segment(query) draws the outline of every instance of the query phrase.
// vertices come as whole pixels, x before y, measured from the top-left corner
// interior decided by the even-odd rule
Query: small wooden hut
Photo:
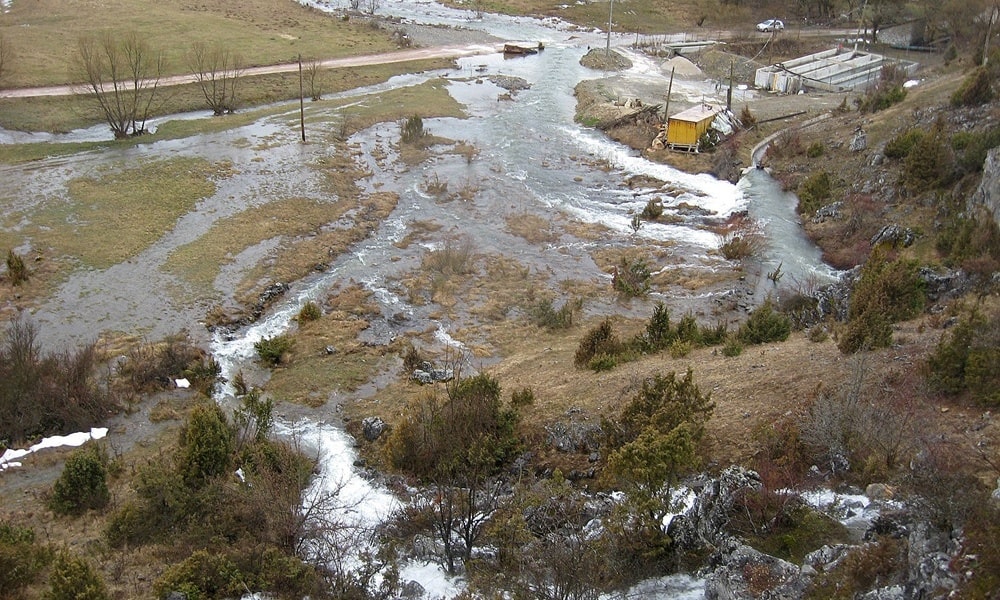
[[[671,149],[697,153],[700,138],[707,132],[716,116],[724,110],[722,106],[703,103],[690,108],[668,118],[666,146]]]

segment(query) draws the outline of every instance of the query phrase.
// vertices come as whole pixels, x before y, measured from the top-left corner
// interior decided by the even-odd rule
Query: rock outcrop
[[[994,148],[988,151],[984,162],[982,179],[979,188],[969,198],[967,202],[967,208],[971,213],[982,207],[991,214],[996,222],[1000,223],[1000,148]]]

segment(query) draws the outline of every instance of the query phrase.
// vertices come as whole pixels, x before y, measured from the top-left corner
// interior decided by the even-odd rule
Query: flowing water
[[[543,41],[543,53],[509,60],[498,54],[461,59],[457,70],[399,77],[376,89],[412,85],[430,77],[447,76],[452,96],[467,107],[469,119],[428,119],[423,124],[434,135],[470,143],[480,151],[474,160],[442,152],[417,168],[398,167],[390,141],[399,138],[396,124],[380,125],[359,133],[350,141],[360,147],[373,177],[359,184],[400,194],[397,210],[351,253],[336,258],[327,270],[298,283],[256,323],[238,331],[215,332],[209,345],[228,380],[241,370],[254,371],[255,342],[291,329],[302,304],[320,300],[347,280],[360,282],[374,293],[386,320],[403,312],[413,331],[436,327],[438,343],[464,350],[450,335],[461,323],[435,321],[430,308],[410,305],[397,277],[419,266],[422,253],[458,232],[474,240],[476,253],[509,255],[536,272],[550,273],[551,280],[608,278],[590,258],[595,246],[624,247],[645,240],[673,243],[682,269],[724,269],[724,262],[711,254],[720,241],[709,227],[744,209],[765,223],[769,242],[763,273],[779,264],[791,283],[830,278],[834,273],[822,264],[818,251],[803,237],[794,212],[794,200],[763,172],[752,171],[737,185],[650,162],[594,130],[575,124],[573,88],[581,80],[605,77],[578,64],[582,55],[605,39],[600,34],[575,31],[558,21],[471,14],[427,2],[385,2],[380,12],[391,12],[406,21],[477,29],[505,39]],[[144,331],[153,338],[175,331],[178,321],[193,329],[201,307],[172,302],[164,291],[176,284],[159,270],[171,250],[203,233],[217,219],[243,209],[251,199],[277,193],[308,196],[316,193],[315,175],[305,166],[326,148],[295,144],[294,133],[280,124],[291,116],[291,112],[232,131],[135,147],[124,152],[80,157],[31,167],[5,170],[12,187],[46,186],[95,169],[109,161],[137,161],[153,157],[192,156],[232,161],[235,173],[158,243],[134,259],[105,271],[75,274],[36,315],[55,342],[86,342],[107,328]],[[380,522],[399,502],[387,491],[361,477],[354,467],[353,442],[333,416],[318,415],[279,423],[277,428],[320,456],[320,474],[309,494],[338,488],[348,499],[342,518],[365,526]],[[540,214],[554,222],[590,222],[608,228],[601,240],[581,239],[564,233],[549,244],[531,244],[507,231],[505,216],[520,212]],[[646,584],[637,597],[698,598],[701,582],[680,576]],[[460,589],[433,565],[407,564],[402,577],[419,581],[430,593],[447,597]],[[479,189],[471,200],[440,203],[421,190],[430,178]],[[674,81],[674,95],[692,102],[718,97],[713,80],[697,78]],[[396,244],[416,221],[433,221],[444,225],[437,239],[402,249]],[[633,232],[630,218],[654,198],[662,199],[672,223],[647,223]],[[633,55],[636,65],[627,76],[666,88],[667,77],[655,61]],[[508,101],[499,99],[506,91],[490,81],[494,75],[523,78],[531,85]],[[89,299],[107,293],[129,308],[112,316],[108,308]],[[636,175],[667,183],[646,187],[626,185]],[[233,404],[232,389],[222,388],[216,400]],[[68,140],[91,139],[92,131],[63,136]],[[690,293],[679,290],[664,301],[677,302]],[[764,281],[756,286],[762,295],[771,283]],[[612,310],[610,305],[589,310]]]

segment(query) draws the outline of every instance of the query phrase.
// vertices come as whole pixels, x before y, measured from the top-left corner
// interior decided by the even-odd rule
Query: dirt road
[[[418,48],[386,53],[331,59],[320,61],[321,68],[332,69],[414,61],[439,58],[458,58],[475,55],[495,53],[502,49],[502,44],[470,44],[466,45]],[[52,96],[64,96],[90,93],[90,89],[84,84],[0,90],[0,98],[22,98]],[[247,68],[243,72],[243,76],[253,76],[297,71],[300,67],[297,62]],[[188,74],[166,77],[159,80],[158,86],[174,86],[195,83],[198,75]]]

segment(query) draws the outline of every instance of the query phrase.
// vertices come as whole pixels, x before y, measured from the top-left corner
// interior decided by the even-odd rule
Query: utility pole
[[[669,125],[669,107],[670,99],[672,91],[672,85],[674,78],[674,74],[676,67],[674,66],[671,71],[671,74],[668,86],[668,92],[666,98],[664,112],[664,117],[663,122]]]
[[[609,17],[606,46],[606,58],[610,57],[610,40],[612,28],[613,20],[613,4],[614,0],[610,0]]]
[[[732,95],[733,88],[734,70],[734,60],[731,59],[731,65],[729,79],[729,85],[727,93],[727,110],[731,111]]]
[[[304,125],[304,106],[303,83],[303,72],[301,54],[299,54],[298,57],[299,79],[300,103],[300,122],[301,138],[302,142],[306,142],[306,137]]]

